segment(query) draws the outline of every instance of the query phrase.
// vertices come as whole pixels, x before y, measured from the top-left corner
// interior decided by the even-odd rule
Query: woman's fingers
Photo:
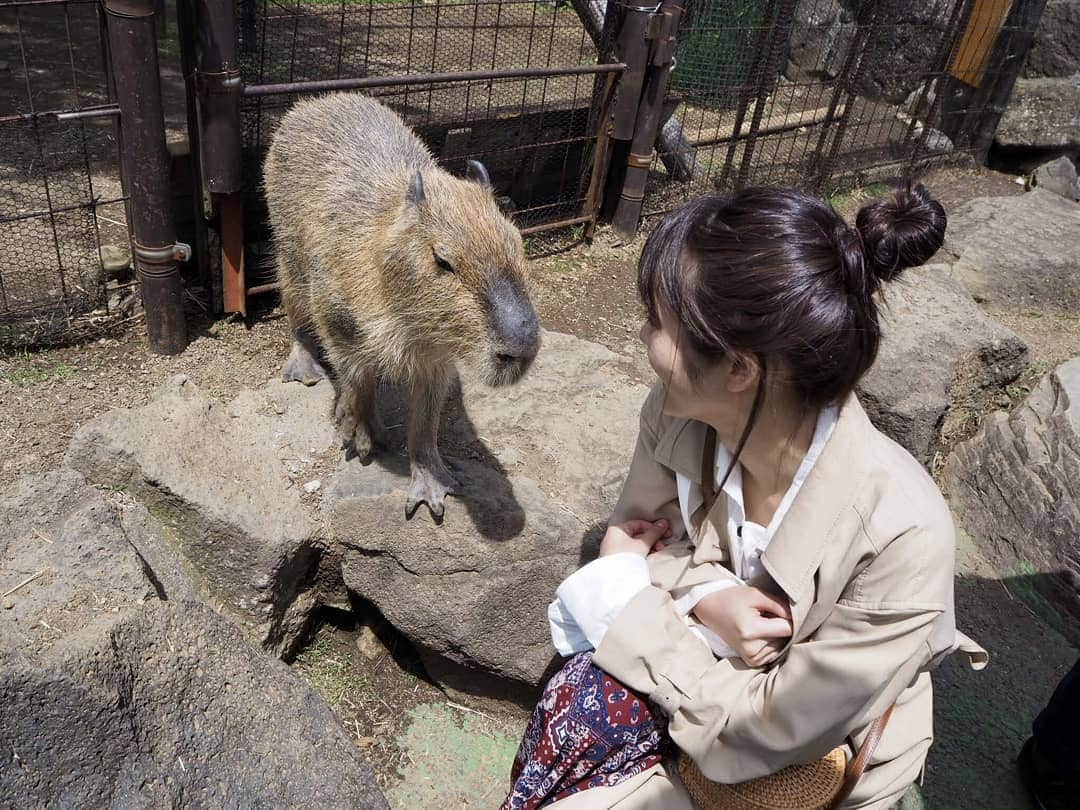
[[[786,599],[779,598],[763,590],[755,588],[755,592],[752,604],[753,607],[762,612],[786,619],[790,622],[792,616],[790,606]]]
[[[759,616],[751,621],[746,634],[747,638],[764,639],[782,639],[790,637],[793,631],[791,623],[786,618]]]

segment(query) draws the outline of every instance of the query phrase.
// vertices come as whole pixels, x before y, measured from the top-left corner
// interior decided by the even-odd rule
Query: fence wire
[[[597,49],[571,6],[521,0],[457,0],[410,4],[370,0],[326,2],[303,0],[245,0],[238,6],[241,70],[245,85],[347,78],[388,77],[437,73],[591,65],[597,63]],[[582,212],[597,129],[595,91],[603,76],[566,76],[462,81],[364,89],[400,113],[449,171],[462,172],[467,158],[483,161],[505,206],[522,228],[573,218]],[[277,123],[297,95],[246,97],[242,107],[246,173],[249,192],[245,206],[245,230],[256,254],[262,249],[264,205],[257,195],[261,161]],[[251,284],[261,283],[260,269],[268,266],[256,256]]]
[[[992,112],[990,94],[1003,69],[1001,54],[1012,38],[1030,33],[1010,21],[1013,0],[938,0],[921,4],[897,0],[704,0],[689,4],[679,35],[668,100],[672,113],[651,170],[644,213],[662,213],[700,193],[752,184],[790,185],[826,193],[978,153],[985,114]]]
[[[56,115],[108,106],[109,98],[97,3],[84,0],[0,3],[0,302],[0,349],[64,342],[100,333],[114,324],[118,314],[110,310],[100,249],[101,239],[128,245],[113,118],[62,120]]]

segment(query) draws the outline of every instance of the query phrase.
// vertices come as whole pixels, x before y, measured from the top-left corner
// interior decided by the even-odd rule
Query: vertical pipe
[[[131,201],[129,225],[136,268],[145,310],[151,351],[160,354],[177,354],[185,349],[187,337],[182,301],[182,289],[178,260],[187,257],[176,242],[169,177],[169,166],[161,101],[154,17],[154,0],[104,0],[113,77],[120,111],[124,145],[122,164],[125,189]]]
[[[631,239],[636,232],[642,208],[649,169],[653,158],[653,145],[656,141],[664,104],[668,78],[675,46],[675,38],[682,12],[681,0],[663,0],[659,10],[657,44],[650,56],[651,67],[646,76],[645,84],[635,119],[630,153],[627,159],[625,176],[613,222],[614,229],[621,238]],[[614,123],[617,131],[618,120]]]

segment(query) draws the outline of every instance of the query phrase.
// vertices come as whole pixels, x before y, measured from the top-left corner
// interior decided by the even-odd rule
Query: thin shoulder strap
[[[851,794],[869,763],[870,759],[880,740],[892,714],[895,704],[893,704],[873,723],[863,743],[854,759],[847,768],[841,789],[830,805],[830,810],[836,810]]]
[[[701,464],[701,488],[703,500],[703,515],[707,515],[711,510],[716,498],[715,485],[715,474],[717,435],[715,428],[708,426],[703,449]]]

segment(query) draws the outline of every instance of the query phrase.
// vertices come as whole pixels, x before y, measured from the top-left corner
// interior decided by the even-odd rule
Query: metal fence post
[[[121,116],[120,126],[123,138],[122,179],[130,201],[129,231],[146,317],[151,351],[160,354],[177,354],[185,348],[187,340],[179,262],[188,259],[190,248],[177,243],[169,178],[169,166],[160,89],[155,28],[154,0],[104,0],[112,75]]]
[[[644,18],[646,22],[642,29],[635,25],[633,31],[643,30],[644,38],[639,47],[648,50],[648,39],[656,43],[649,53],[644,85],[635,114],[630,152],[626,160],[626,168],[618,203],[613,220],[613,227],[620,238],[629,239],[635,235],[642,210],[649,169],[654,159],[653,145],[656,141],[663,112],[667,83],[676,43],[676,37],[683,8],[679,0],[663,0],[654,14],[653,9],[637,7],[627,8],[628,18],[624,25],[634,18]],[[621,122],[616,112],[614,137],[618,137]],[[630,65],[629,59],[623,59]]]
[[[200,159],[202,167],[202,181],[211,195],[219,215],[222,252],[222,306],[225,312],[238,312],[245,315],[247,294],[244,267],[242,184],[242,143],[240,107],[242,80],[237,52],[235,0],[191,0],[195,3],[196,33],[196,81],[198,90]]]

